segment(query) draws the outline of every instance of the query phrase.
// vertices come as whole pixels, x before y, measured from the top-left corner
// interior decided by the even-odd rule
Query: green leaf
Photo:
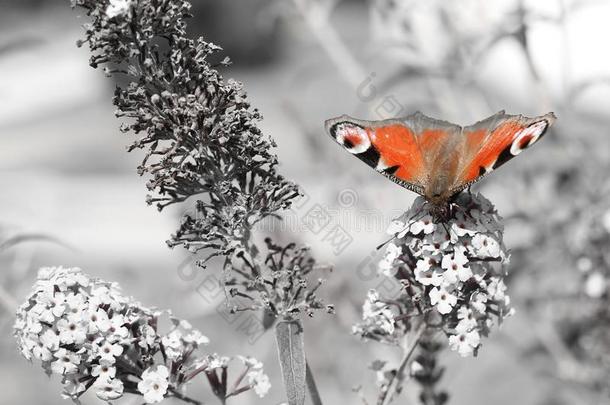
[[[289,405],[303,405],[305,401],[306,373],[306,362],[304,348],[303,329],[299,320],[293,321],[281,321],[276,324],[276,336],[278,348],[280,364]]]

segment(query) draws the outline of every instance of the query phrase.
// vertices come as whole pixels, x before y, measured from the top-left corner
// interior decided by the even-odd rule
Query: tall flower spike
[[[217,68],[230,62],[226,59],[217,64],[213,62],[221,48],[200,38],[191,40],[186,33],[186,20],[190,15],[191,3],[183,0],[136,1],[113,0],[109,3],[96,0],[72,0],[73,6],[85,9],[92,20],[86,27],[85,40],[93,54],[89,62],[94,68],[104,64],[107,74],[125,74],[130,83],[116,87],[114,102],[117,116],[128,118],[121,131],[141,135],[128,149],[143,149],[146,154],[137,172],[151,176],[147,186],[153,194],[147,201],[161,209],[171,204],[183,202],[193,196],[198,198],[193,209],[183,217],[180,227],[168,242],[170,246],[182,245],[193,251],[212,249],[221,255],[229,255],[248,235],[249,229],[260,220],[290,206],[292,199],[299,194],[295,184],[283,178],[276,170],[277,158],[273,151],[275,142],[257,127],[262,115],[249,103],[241,83],[231,79],[225,80]]]
[[[37,281],[25,302],[18,310],[14,330],[18,345],[24,357],[39,360],[46,373],[61,375],[64,388],[62,396],[76,401],[86,390],[93,389],[97,397],[104,401],[115,400],[127,393],[142,395],[145,403],[155,403],[172,396],[191,403],[198,403],[180,393],[185,385],[200,373],[215,374],[219,361],[226,368],[229,359],[201,353],[201,348],[209,343],[208,339],[186,321],[172,317],[169,312],[150,309],[121,294],[117,284],[91,278],[76,268],[53,267],[40,269]],[[233,395],[253,388],[259,396],[265,393],[269,385],[260,363],[252,359],[257,365],[258,378],[265,384],[252,383]],[[169,315],[173,327],[165,334],[158,327],[160,316]],[[219,392],[231,394],[225,385]]]
[[[197,262],[202,268],[211,257],[225,256],[224,281],[232,298],[246,298],[247,306],[230,303],[234,310],[266,308],[273,316],[296,315],[297,311],[309,314],[323,306],[314,293],[320,284],[306,275],[319,267],[305,249],[290,244],[280,247],[270,241],[262,247],[256,246],[252,233],[258,222],[290,206],[293,199],[299,195],[298,187],[278,173],[274,141],[257,127],[262,115],[250,104],[240,82],[231,79],[225,80],[217,68],[228,63],[226,59],[218,64],[212,64],[221,48],[200,38],[191,40],[186,33],[186,20],[190,15],[190,2],[183,0],[114,0],[107,2],[92,0],[72,0],[73,6],[84,9],[93,21],[85,26],[85,42],[92,52],[90,63],[95,67],[105,63],[107,73],[126,75],[130,83],[117,86],[114,99],[118,116],[129,119],[122,126],[123,132],[141,135],[128,149],[142,149],[147,152],[137,172],[149,175],[148,189],[156,195],[148,198],[149,203],[156,203],[159,209],[197,197],[194,206],[185,213],[178,229],[167,243],[171,247],[180,245],[201,255]]]
[[[463,356],[476,354],[481,344],[481,337],[489,334],[491,326],[512,314],[504,280],[509,256],[503,242],[503,227],[493,205],[480,194],[461,193],[453,204],[450,217],[442,223],[434,223],[429,205],[420,196],[410,209],[390,225],[388,232],[393,238],[386,247],[386,258],[381,262],[380,273],[396,278],[403,286],[399,296],[391,301],[392,305],[376,311],[387,320],[390,309],[394,314],[394,329],[378,327],[380,322],[372,323],[377,329],[368,331],[379,338],[380,333],[387,332],[382,340],[398,342],[403,334],[411,330],[414,322],[419,319],[427,323],[429,328],[437,328],[447,335],[450,348]],[[365,314],[365,320],[370,324],[370,314]],[[377,309],[383,300],[377,298]],[[368,335],[362,330],[358,328],[359,334]]]

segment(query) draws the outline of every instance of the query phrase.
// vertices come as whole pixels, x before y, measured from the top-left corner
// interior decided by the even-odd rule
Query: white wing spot
[[[382,171],[389,168],[390,166],[386,163],[382,157],[381,156],[375,168],[376,170],[381,172]]]
[[[511,154],[515,156],[522,152],[526,148],[530,146],[536,142],[540,137],[547,127],[547,122],[543,120],[535,123],[523,129],[516,134],[511,146],[510,150]],[[525,147],[520,146],[522,142],[526,142]]]
[[[336,140],[352,154],[359,154],[368,150],[371,144],[367,131],[363,128],[356,126],[351,126],[344,124],[338,127],[336,131]],[[345,144],[347,139],[347,145]]]

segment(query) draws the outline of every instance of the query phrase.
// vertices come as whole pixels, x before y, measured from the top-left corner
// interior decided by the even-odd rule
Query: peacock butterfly
[[[471,126],[463,127],[448,122],[430,118],[419,112],[407,117],[377,121],[357,120],[346,115],[328,120],[325,124],[328,132],[342,147],[394,182],[425,197],[432,206],[431,213],[440,220],[447,216],[451,201],[457,194],[537,142],[556,118],[553,113],[533,118],[507,114],[501,111]]]

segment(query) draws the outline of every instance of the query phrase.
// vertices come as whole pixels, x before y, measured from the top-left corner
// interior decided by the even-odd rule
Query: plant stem
[[[322,405],[322,403],[317,387],[314,376],[311,370],[308,362],[306,362],[306,383],[310,398],[313,405]]]
[[[379,399],[381,400],[377,403],[381,405],[386,405],[390,404],[394,396],[398,392],[406,377],[405,374],[405,370],[410,361],[413,354],[420,340],[423,333],[426,329],[427,325],[423,320],[413,336],[412,340],[405,345],[402,360],[396,372],[390,381],[387,389],[384,395]],[[404,337],[406,339],[408,335]]]
[[[196,405],[203,405],[203,403],[201,402],[184,395],[173,389],[171,389],[172,396],[181,400],[187,403],[188,403]]]

